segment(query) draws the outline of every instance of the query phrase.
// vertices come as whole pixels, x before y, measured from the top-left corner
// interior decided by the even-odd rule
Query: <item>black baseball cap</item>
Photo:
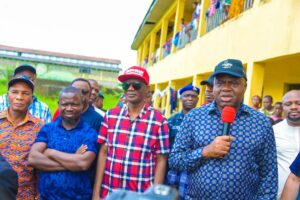
[[[214,81],[214,77],[212,76],[213,75],[209,76],[207,80],[204,80],[199,83],[202,85],[208,85],[213,86]]]
[[[27,84],[32,90],[33,93],[34,89],[34,84],[30,79],[30,78],[25,75],[21,75],[21,76],[16,77],[12,79],[8,82],[8,89],[15,84],[19,82],[23,82]]]
[[[35,74],[36,74],[36,69],[32,66],[28,64],[23,64],[19,66],[15,69],[14,74],[14,76],[19,73],[23,71],[27,70]]]
[[[220,74],[225,74],[239,78],[244,78],[246,81],[247,79],[241,60],[232,59],[228,59],[219,63],[215,68],[215,70],[213,74],[211,75],[214,77]]]

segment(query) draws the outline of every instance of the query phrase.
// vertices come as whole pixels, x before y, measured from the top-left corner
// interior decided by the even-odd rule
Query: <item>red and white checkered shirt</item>
[[[153,183],[156,164],[156,154],[169,154],[169,139],[167,122],[160,112],[152,107],[145,105],[138,117],[133,121],[130,120],[127,106],[123,104],[123,107],[117,107],[108,111],[104,118],[104,121],[98,137],[98,142],[106,144],[108,148],[105,169],[101,189],[101,198],[105,198],[111,191],[120,188],[136,192],[143,192]]]

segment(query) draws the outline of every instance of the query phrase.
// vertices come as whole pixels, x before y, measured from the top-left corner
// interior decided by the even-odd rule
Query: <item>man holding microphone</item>
[[[217,65],[213,74],[214,80],[214,85],[213,92],[215,99],[212,103],[192,110],[185,116],[181,130],[178,134],[171,152],[169,159],[170,168],[179,171],[185,170],[189,172],[189,183],[186,192],[185,199],[196,199],[211,200],[220,199],[224,200],[257,199],[275,199],[277,191],[277,167],[275,141],[272,127],[267,117],[242,103],[244,94],[247,86],[247,78],[240,60],[228,59],[221,62]],[[236,112],[233,122],[229,129],[229,124],[221,121],[222,112],[229,107]]]

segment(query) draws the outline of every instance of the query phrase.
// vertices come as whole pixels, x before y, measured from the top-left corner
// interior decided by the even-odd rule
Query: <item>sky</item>
[[[122,60],[121,67],[124,69],[136,64],[137,51],[130,50],[134,37],[153,0],[55,0],[0,0],[0,44],[10,46],[74,54]]]

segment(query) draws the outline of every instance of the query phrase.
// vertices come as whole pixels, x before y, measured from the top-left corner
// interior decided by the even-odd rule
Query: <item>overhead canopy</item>
[[[151,31],[170,7],[174,0],[153,0],[153,1],[148,10],[136,34],[133,42],[130,49],[137,50],[140,45],[144,40],[145,38]]]

